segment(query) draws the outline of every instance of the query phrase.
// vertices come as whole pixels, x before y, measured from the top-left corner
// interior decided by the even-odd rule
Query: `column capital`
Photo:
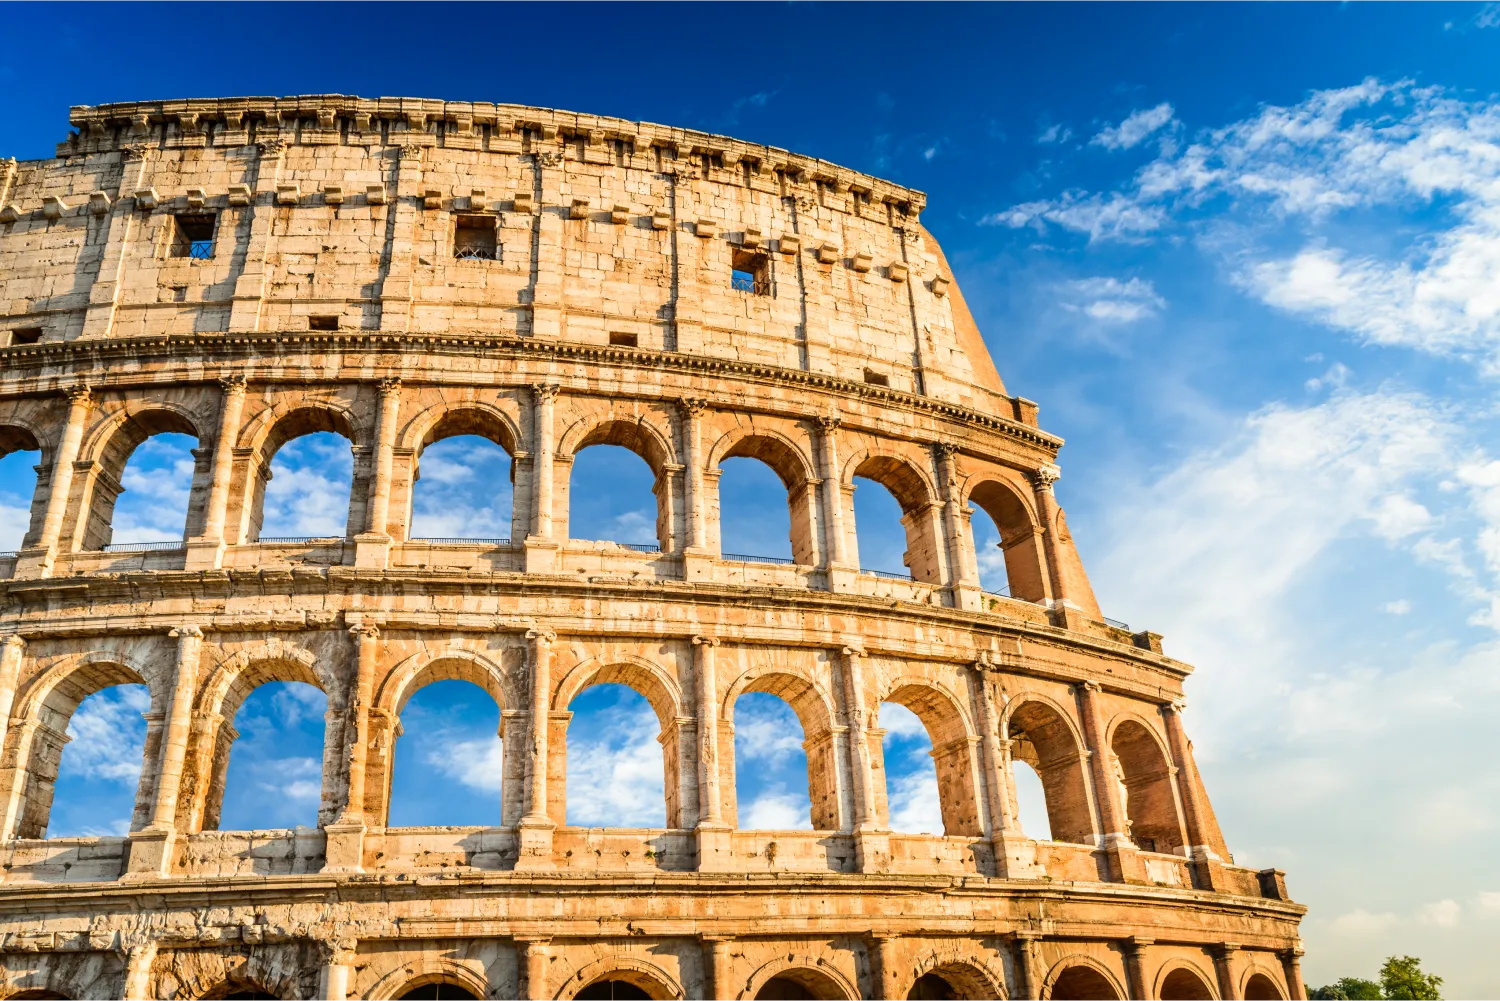
[[[10,633],[0,640],[0,648],[15,648],[19,650],[24,650],[27,644],[26,640],[18,634]]]
[[[842,421],[841,417],[834,415],[821,415],[814,418],[816,422],[824,433],[829,433],[835,430],[841,426]]]
[[[1140,949],[1154,945],[1157,940],[1151,937],[1135,936],[1131,936],[1123,940],[1124,944],[1131,949]]]
[[[561,389],[560,385],[556,383],[533,383],[530,388],[537,402],[542,403],[550,402],[557,397]]]
[[[244,396],[247,386],[247,377],[242,374],[233,374],[217,379],[223,393],[227,396]]]
[[[682,398],[677,401],[677,405],[684,417],[698,417],[708,408],[708,402],[700,398]]]
[[[91,390],[89,386],[85,385],[76,385],[64,389],[63,393],[72,404],[87,403],[91,400]]]
[[[391,395],[399,392],[402,386],[402,380],[398,377],[388,377],[380,380],[378,386],[380,394],[383,397]]]
[[[1082,681],[1077,683],[1079,689],[1096,695],[1102,693],[1102,685],[1096,681],[1088,680],[1090,681]]]
[[[866,656],[866,652],[863,648],[855,646],[842,646],[840,650],[841,655],[849,659]]]
[[[951,459],[959,450],[959,444],[949,441],[939,441],[932,446],[940,458]]]
[[[1162,704],[1160,708],[1163,713],[1180,715],[1184,711],[1186,704],[1184,699],[1174,699]]]
[[[188,624],[175,627],[169,631],[169,636],[173,638],[186,638],[202,639],[204,635],[203,629],[196,625]]]
[[[381,631],[375,623],[361,621],[349,626],[348,631],[350,635],[362,639],[377,639]]]
[[[525,635],[528,640],[533,640],[539,645],[543,644],[550,645],[556,642],[556,634],[554,631],[533,626],[526,631]]]
[[[1210,947],[1218,959],[1227,959],[1242,948],[1241,944],[1232,942],[1224,942]]]
[[[1051,491],[1055,483],[1059,480],[1061,475],[1060,468],[1053,464],[1047,464],[1037,468],[1030,475],[1034,488],[1039,491]]]
[[[719,638],[702,635],[694,635],[691,641],[694,646],[702,646],[710,648],[718,646],[720,642]]]

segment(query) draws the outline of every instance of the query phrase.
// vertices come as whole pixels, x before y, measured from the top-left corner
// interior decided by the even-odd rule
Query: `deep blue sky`
[[[712,130],[821,157],[927,191],[925,223],[943,244],[1010,391],[1040,401],[1043,426],[1067,438],[1059,495],[1107,613],[1165,633],[1168,651],[1196,663],[1189,725],[1229,842],[1242,862],[1286,867],[1293,894],[1314,907],[1305,925],[1309,981],[1373,974],[1387,953],[1418,952],[1463,996],[1500,992],[1487,946],[1500,922],[1500,865],[1481,849],[1500,829],[1491,722],[1500,704],[1500,487],[1494,383],[1500,368],[1500,7],[1472,4],[486,6],[482,5],[10,5],[0,66],[0,156],[45,157],[67,133],[66,107],[119,100],[333,92],[527,103]],[[456,682],[414,698],[398,758],[397,797],[411,819],[450,807],[478,824],[495,808],[494,706]],[[651,801],[655,719],[624,690],[597,690],[575,720],[611,711],[631,726],[579,736],[577,788],[598,790],[584,823]],[[240,810],[275,784],[292,791],[318,753],[317,700],[285,688],[251,696],[233,769]],[[805,765],[785,734],[795,722],[769,698],[746,701],[739,735],[759,783],[741,793],[766,825],[805,817]],[[484,485],[504,481],[504,458],[448,443],[423,466],[434,523],[462,514],[477,535],[502,534],[508,513]],[[284,449],[285,534],[303,534],[348,491],[339,443],[308,439]],[[74,830],[127,814],[132,780],[107,753],[86,761],[72,744],[57,819]],[[574,534],[646,541],[652,517],[631,459],[599,453],[595,473],[621,488],[579,510]],[[912,827],[931,817],[921,735],[891,709],[893,798]],[[167,478],[138,475],[118,517],[142,538],[174,530]],[[750,469],[725,471],[726,505],[776,512],[776,485]],[[31,488],[20,456],[0,463],[0,531],[13,530]],[[785,530],[781,516],[737,521],[737,545],[773,556]],[[81,725],[116,733],[134,710],[130,694],[105,696]],[[860,492],[861,552],[878,559],[882,498]],[[174,467],[186,443],[159,440],[132,460],[143,473]]]

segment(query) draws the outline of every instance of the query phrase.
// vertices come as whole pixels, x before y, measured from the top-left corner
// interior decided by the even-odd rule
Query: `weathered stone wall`
[[[210,997],[248,989],[285,997],[394,997],[435,981],[485,997],[570,997],[601,979],[630,982],[653,996],[904,997],[929,974],[966,997],[1142,996],[1299,997],[1297,921],[1280,872],[1235,866],[1209,806],[1179,715],[1187,666],[1162,655],[1159,636],[1104,620],[1052,490],[1060,441],[1038,428],[1035,404],[1006,394],[934,241],[917,223],[921,194],[783,151],[678,130],[509,106],[322,97],[81,107],[57,160],[0,166],[0,449],[40,449],[38,485],[23,550],[0,557],[0,996],[40,990],[76,997]],[[478,683],[500,707],[505,768],[498,828],[387,827],[394,742],[405,701],[424,685],[450,678]],[[236,712],[247,694],[270,680],[313,683],[328,699],[318,827],[245,832],[217,830]],[[662,726],[666,829],[585,829],[566,824],[568,705],[590,684],[624,683],[647,697]],[[68,719],[88,694],[127,681],[152,693],[132,832],[124,838],[45,838]],[[487,436],[514,460],[512,538],[461,543],[411,538],[411,500],[425,446],[458,433]],[[769,691],[793,706],[806,742],[814,831],[739,831],[733,741],[736,698]],[[312,430],[344,434],[356,454],[347,525],[341,539],[262,539],[264,486],[277,448]],[[655,475],[657,546],[641,549],[567,537],[574,455],[606,442],[635,450]],[[143,550],[110,545],[124,464],[142,440],[169,430],[198,439],[184,538]],[[721,551],[718,464],[741,455],[767,462],[788,488],[793,562],[749,560]],[[944,834],[891,832],[878,711],[889,700],[916,712],[934,745]],[[861,571],[852,497],[856,476],[881,482],[902,505],[910,578]],[[981,590],[969,503],[990,513],[1001,533],[1011,593]],[[1013,761],[1042,775],[1053,841],[1030,838],[1018,822]],[[756,269],[753,288],[731,287],[735,262]]]

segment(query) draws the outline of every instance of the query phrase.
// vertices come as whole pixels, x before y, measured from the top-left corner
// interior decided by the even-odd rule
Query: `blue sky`
[[[1168,652],[1197,664],[1187,724],[1236,859],[1287,868],[1293,895],[1314,907],[1304,926],[1309,982],[1374,973],[1385,954],[1417,953],[1462,997],[1500,994],[1489,946],[1500,927],[1500,864],[1486,848],[1500,824],[1492,722],[1500,705],[1500,451],[1495,406],[1500,336],[1500,6],[1477,4],[1107,6],[442,7],[193,6],[193,36],[213,44],[122,60],[110,26],[180,25],[182,8],[11,7],[10,36],[47,41],[0,53],[0,155],[44,157],[65,134],[67,105],[166,97],[336,92],[530,103],[708,129],[825,158],[928,191],[924,221],[943,244],[1010,390],[1041,402],[1042,426],[1067,438],[1058,495],[1107,614],[1165,634]],[[395,810],[479,824],[497,808],[499,763],[492,703],[454,681],[414,697],[398,752]],[[570,765],[584,823],[646,822],[659,772],[653,717],[627,693],[604,687],[581,696]],[[249,817],[259,783],[287,791],[277,823],[312,822],[317,795],[296,798],[321,740],[321,710],[286,686],[246,701],[225,818]],[[70,743],[55,827],[103,829],[128,816],[134,778],[126,747],[136,694],[101,694],[73,724],[104,735],[91,756]],[[425,457],[418,534],[508,536],[505,458],[459,440]],[[805,763],[781,704],[746,696],[739,714],[738,755],[757,764],[741,810],[772,825],[805,821]],[[341,533],[348,461],[344,446],[306,438],[283,449],[268,498],[267,535]],[[618,488],[576,505],[573,533],[649,542],[652,517],[645,467],[599,448],[579,459]],[[191,461],[182,443],[158,439],[135,459],[117,521],[118,539],[172,536],[186,492],[152,471]],[[724,472],[725,506],[741,512],[725,550],[784,556],[779,485],[735,459]],[[913,830],[934,820],[923,737],[887,708],[894,814]],[[880,568],[901,550],[875,487],[855,494],[865,565]],[[19,456],[0,461],[0,531],[17,536],[30,473]],[[586,724],[607,708],[631,722],[611,732]]]

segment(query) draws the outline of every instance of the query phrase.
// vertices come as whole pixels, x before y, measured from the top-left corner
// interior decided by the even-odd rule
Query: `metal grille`
[[[420,543],[444,545],[470,545],[507,546],[511,545],[511,539],[453,538],[413,538],[407,541],[411,543]]]
[[[212,240],[194,240],[190,243],[188,256],[192,259],[201,260],[208,260],[213,258],[213,245]]]
[[[754,275],[747,272],[733,271],[731,279],[731,286],[734,290],[751,293],[760,296],[767,296],[771,294],[770,282],[766,280],[757,280]]]
[[[654,544],[616,543],[621,547],[629,550],[646,553],[661,553],[660,545]]]
[[[184,547],[184,543],[178,539],[174,541],[161,541],[115,544],[109,544],[102,547],[102,551],[111,553],[156,551],[180,549]]]
[[[861,568],[860,573],[877,577],[899,580],[910,581],[914,580],[910,573],[899,573],[865,568]]]
[[[1104,616],[1103,619],[1106,624],[1118,629],[1130,631],[1130,627],[1127,623]]]
[[[481,246],[460,246],[455,249],[454,257],[458,260],[491,261],[499,260],[497,248],[489,248]]]
[[[316,543],[342,543],[345,539],[334,537],[263,537],[255,541],[259,544],[293,544]]]
[[[774,564],[781,565],[796,565],[794,559],[742,554],[723,553],[723,559],[727,561]]]

